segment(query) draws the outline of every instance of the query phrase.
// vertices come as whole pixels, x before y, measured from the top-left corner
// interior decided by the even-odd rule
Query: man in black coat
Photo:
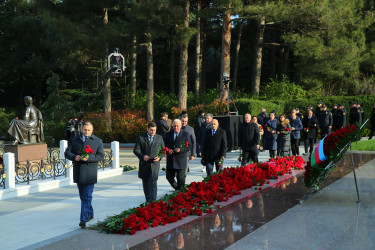
[[[215,164],[217,173],[222,167],[223,161],[226,156],[227,144],[226,131],[225,131],[219,127],[218,119],[213,119],[211,125],[211,129],[206,131],[205,141],[205,145],[204,149],[202,153],[202,157],[206,163],[207,176],[210,176],[213,172],[213,168]]]
[[[81,228],[85,228],[87,222],[95,217],[92,205],[92,195],[95,183],[97,183],[97,176],[98,162],[104,160],[104,152],[102,140],[92,134],[93,130],[93,125],[89,122],[84,122],[82,129],[82,135],[74,137],[65,152],[65,157],[73,162],[73,177],[74,183],[77,183],[81,202],[81,208],[80,221],[79,225]],[[89,153],[87,157],[81,152],[88,147],[92,149],[92,153]]]
[[[205,121],[203,122],[200,130],[199,143],[200,152],[202,153],[204,150],[205,142],[205,138],[207,130],[211,130],[211,125],[213,117],[214,116],[210,113],[207,113],[205,116]],[[203,165],[202,172],[204,172],[206,171],[206,167],[204,166]]]
[[[369,139],[372,139],[375,129],[375,101],[373,104],[373,109],[371,113],[370,124],[370,132]]]
[[[349,124],[353,125],[354,124],[358,122],[360,122],[360,111],[357,107],[357,103],[352,103],[352,106],[350,110],[349,117]]]
[[[204,114],[204,110],[199,110],[195,117],[195,134],[197,142],[196,147],[196,153],[199,158],[200,156],[200,151],[199,147],[200,143],[199,141],[200,135],[200,131],[201,127],[205,120]]]
[[[258,156],[260,144],[260,134],[258,125],[255,123],[251,123],[251,115],[248,113],[244,115],[244,122],[240,125],[238,138],[239,144],[239,149],[241,150],[242,148],[242,157],[241,166],[246,166],[251,159],[254,163],[258,163]]]
[[[170,129],[170,128],[167,122],[168,117],[167,113],[163,112],[160,116],[160,120],[156,121],[157,128],[156,133],[159,135],[161,135],[165,144],[165,138],[166,134]]]
[[[155,123],[150,122],[147,129],[147,133],[140,135],[138,140],[134,148],[133,153],[137,156],[139,160],[139,164],[138,177],[142,179],[143,189],[145,196],[146,202],[151,202],[156,200],[157,194],[157,182],[159,173],[160,165],[160,161],[163,155],[164,154],[158,155],[158,151],[165,147],[163,139],[161,135],[156,134],[157,127]]]
[[[167,156],[167,162],[166,177],[172,187],[176,190],[180,190],[181,186],[185,185],[186,172],[187,164],[187,158],[191,152],[191,143],[189,135],[185,130],[181,130],[181,120],[177,119],[174,120],[172,125],[173,129],[166,134],[166,142],[165,146],[170,149],[170,153]],[[175,178],[175,177],[177,178],[177,183]]]
[[[314,140],[317,136],[317,132],[319,127],[319,123],[318,120],[313,113],[312,109],[307,110],[307,115],[303,118],[302,122],[304,130],[304,141],[305,155],[309,153],[312,153],[314,146]]]
[[[325,105],[323,105],[318,119],[319,123],[319,127],[321,132],[321,138],[323,138],[331,132],[333,121],[332,113],[331,112],[327,110],[327,106]]]

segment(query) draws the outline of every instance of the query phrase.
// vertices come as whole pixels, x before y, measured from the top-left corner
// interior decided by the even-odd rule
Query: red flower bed
[[[107,223],[106,232],[125,234],[134,234],[138,231],[141,231],[148,228],[175,222],[189,215],[201,215],[204,213],[211,213],[215,202],[227,201],[231,197],[235,195],[241,194],[241,190],[247,189],[252,187],[258,185],[260,190],[265,183],[269,183],[268,179],[278,179],[278,176],[283,175],[288,173],[292,173],[292,169],[303,169],[304,161],[301,156],[284,157],[272,159],[268,162],[252,164],[242,167],[233,167],[227,168],[217,174],[212,175],[201,182],[193,182],[175,196],[167,195],[167,199],[162,200],[124,212],[120,215],[114,217]]]

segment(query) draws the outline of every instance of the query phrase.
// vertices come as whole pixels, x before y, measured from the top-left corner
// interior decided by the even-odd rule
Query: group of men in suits
[[[162,136],[156,134],[157,124],[152,122],[148,124],[147,133],[140,135],[133,151],[139,160],[139,167],[138,176],[142,181],[146,202],[151,202],[156,200],[157,196],[157,185],[158,175],[160,168],[160,162],[165,151],[166,153],[166,178],[173,189],[180,190],[185,184],[186,176],[189,169],[189,161],[195,159],[196,155],[197,142],[193,128],[188,125],[188,118],[187,114],[181,114],[180,118],[173,121],[171,130],[165,134],[164,141]],[[209,119],[209,129],[205,129],[204,143],[205,147],[200,147],[202,154],[202,158],[206,168],[207,176],[211,176],[215,165],[218,172],[222,166],[226,153],[227,147],[226,132],[219,127],[219,122],[215,119]]]

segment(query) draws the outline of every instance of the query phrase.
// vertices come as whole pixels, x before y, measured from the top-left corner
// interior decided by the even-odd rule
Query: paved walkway
[[[375,249],[375,160],[372,160],[359,168],[356,172],[360,197],[360,203],[357,203],[357,196],[354,184],[354,179],[353,172],[340,179],[317,193],[302,204],[294,207],[235,243],[226,249],[336,249],[340,250],[349,249]]]
[[[0,201],[0,249],[33,249],[83,231],[78,228],[80,208],[80,202],[76,185],[69,186],[44,192],[36,193],[25,196]],[[95,218],[87,224],[92,225],[112,215],[118,214],[126,209],[135,207],[144,202],[144,197],[141,180],[137,176],[137,171],[132,171],[118,176],[100,180],[95,186],[93,197],[93,205],[95,213]],[[200,181],[207,175],[201,169],[200,158],[196,158],[190,164],[190,171],[185,182]],[[136,166],[138,162],[132,152],[132,148],[121,148],[120,157],[120,165],[131,165]],[[165,173],[160,171],[158,183],[158,195],[161,196],[172,190],[165,177]],[[238,160],[239,152],[229,152],[223,166],[238,166]],[[268,153],[264,152],[260,154],[259,161],[265,161],[268,159]],[[165,167],[165,160],[163,160],[161,165]]]
[[[361,167],[358,171],[359,188],[362,200],[361,205],[357,207],[352,173],[324,189],[301,205],[296,206],[227,248],[232,249],[354,249],[375,249],[375,243],[373,237],[375,233],[375,200],[374,196],[375,190],[375,159]],[[80,203],[76,186],[72,185],[66,187],[6,200],[0,201],[0,249],[35,249],[39,248],[48,249],[104,249],[90,243],[90,237],[96,237],[107,240],[117,242],[124,236],[118,235],[109,235],[89,230],[83,230],[78,227],[80,207]],[[95,212],[95,218],[87,224],[92,225],[108,216],[117,214],[126,209],[134,207],[144,202],[144,198],[141,181],[137,178],[137,172],[133,171],[119,176],[100,180],[95,186],[93,198],[93,205]],[[206,174],[201,172],[200,157],[191,162],[187,182],[200,181]],[[121,165],[138,165],[131,150],[122,148],[120,153]],[[162,195],[172,190],[164,176],[164,172],[160,172],[158,184],[158,195]],[[237,166],[239,152],[230,152],[223,166]],[[160,230],[168,230],[168,228],[158,227],[144,231],[150,238]],[[268,159],[268,152],[262,152],[259,157],[260,162]],[[85,244],[80,245],[79,239],[86,239]],[[65,245],[68,241],[72,245]],[[164,160],[162,166],[166,165]]]

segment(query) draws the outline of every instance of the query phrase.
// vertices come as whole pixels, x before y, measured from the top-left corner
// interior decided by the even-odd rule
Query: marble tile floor
[[[81,230],[78,226],[79,221],[80,203],[76,185],[72,185],[43,192],[35,193],[25,196],[3,200],[0,201],[0,250],[5,249],[33,249],[51,242],[63,238],[68,234],[79,234],[87,230]],[[108,216],[120,213],[124,210],[137,206],[144,202],[144,197],[141,180],[137,177],[137,171],[131,171],[118,176],[100,180],[98,184],[95,185],[93,199],[93,204],[95,212],[95,218],[87,224],[88,226],[104,219]],[[206,176],[206,172],[201,172],[202,167],[200,163],[200,158],[197,158],[190,163],[190,171],[187,177],[187,183],[194,181],[200,181]],[[125,165],[137,165],[136,158],[132,152],[132,148],[122,148],[120,151],[120,162]],[[165,194],[172,190],[165,177],[165,172],[160,171],[158,185],[158,195],[160,196]],[[224,167],[238,165],[237,157],[238,159],[239,152],[229,152],[227,158],[224,162]],[[263,161],[268,159],[267,155],[264,151],[259,159]],[[163,160],[161,165],[165,167],[165,160]]]
[[[355,163],[360,165],[357,175],[362,201],[358,210],[357,208],[355,188],[352,174],[346,175],[351,172],[348,157],[331,175],[326,184],[328,186],[300,205],[299,201],[307,191],[303,184],[303,175],[289,176],[279,184],[271,183],[270,187],[260,192],[253,190],[247,190],[235,201],[215,213],[201,217],[190,216],[176,223],[139,232],[135,236],[123,235],[110,235],[92,230],[78,230],[79,202],[75,185],[65,188],[8,200],[0,201],[1,249],[158,249],[225,249],[331,249],[336,247],[334,243],[347,242],[353,231],[351,227],[355,224],[358,239],[364,242],[375,230],[373,219],[375,214],[374,205],[375,199],[370,194],[374,192],[374,163],[375,154],[355,154]],[[116,177],[105,179],[96,185],[94,196],[95,221],[99,221],[109,215],[116,214],[127,208],[136,206],[144,200],[141,183],[137,177],[137,171]],[[188,176],[188,182],[201,179],[206,174],[200,171],[199,158],[191,163],[191,171]],[[168,192],[170,188],[164,177],[160,175],[158,195]],[[238,152],[230,152],[224,166],[237,165]],[[354,246],[359,249],[374,249],[373,241],[363,243],[363,248],[359,247],[352,242],[346,246]],[[264,151],[260,156],[261,161],[266,160],[268,154]],[[343,230],[342,234],[333,231],[338,228]],[[336,245],[342,247],[347,245]]]

